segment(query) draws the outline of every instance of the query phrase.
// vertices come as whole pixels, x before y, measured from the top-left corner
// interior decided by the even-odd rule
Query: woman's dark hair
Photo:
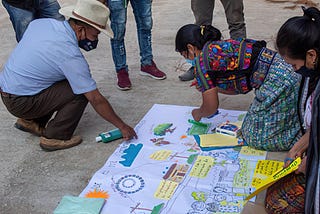
[[[196,46],[201,51],[203,47],[206,42],[220,40],[221,38],[221,31],[216,28],[210,25],[206,25],[200,26],[193,24],[187,24],[180,28],[177,33],[176,37],[175,42],[176,51],[178,52],[187,51],[187,44],[190,44]]]
[[[301,59],[305,60],[306,55],[307,51],[311,49],[315,49],[316,51],[320,51],[320,12],[316,7],[311,7],[307,9],[303,7],[304,15],[290,18],[284,23],[278,32],[276,42],[276,47],[278,51],[281,55],[285,55],[293,59]]]

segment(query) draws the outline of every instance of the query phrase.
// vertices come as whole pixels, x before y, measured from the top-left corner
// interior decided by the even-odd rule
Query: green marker
[[[96,142],[100,142],[107,143],[111,141],[116,140],[120,138],[122,138],[122,134],[120,130],[119,129],[115,129],[108,132],[105,132],[98,135],[100,136],[96,137]]]
[[[208,125],[194,120],[190,119],[188,119],[188,122],[199,126],[208,127]]]

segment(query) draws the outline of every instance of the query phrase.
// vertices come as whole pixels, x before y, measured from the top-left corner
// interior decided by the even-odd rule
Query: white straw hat
[[[109,9],[102,3],[97,0],[77,0],[76,5],[62,7],[59,11],[62,15],[84,22],[104,33],[110,37],[113,38],[113,32],[109,25],[108,26],[108,21],[110,13]]]

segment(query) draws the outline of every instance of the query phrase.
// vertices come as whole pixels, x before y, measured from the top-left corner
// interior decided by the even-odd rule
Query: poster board
[[[191,112],[194,107],[155,104],[144,117],[135,127],[138,138],[121,144],[109,158],[103,167],[95,173],[89,183],[81,193],[79,197],[103,197],[106,201],[102,210],[101,214],[116,213],[141,213],[153,214],[162,213],[187,214],[196,213],[200,214],[215,213],[240,213],[245,202],[245,198],[253,192],[252,183],[255,168],[259,160],[265,159],[266,152],[251,149],[247,146],[207,151],[202,151],[192,136],[187,135],[191,125],[188,121],[191,117]],[[201,122],[212,124],[209,131],[226,120],[235,122],[242,118],[245,112],[219,109],[219,114],[209,119],[202,120]]]

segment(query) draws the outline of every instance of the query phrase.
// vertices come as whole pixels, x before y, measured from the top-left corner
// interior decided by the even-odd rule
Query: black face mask
[[[86,38],[84,39],[79,41],[78,43],[80,48],[84,49],[86,51],[90,51],[96,48],[98,43],[98,39],[97,39],[93,41],[90,40]]]
[[[308,77],[313,78],[319,76],[320,76],[320,71],[319,71],[312,69],[308,69],[305,65],[303,66],[299,69],[294,72],[301,74],[304,77]]]

